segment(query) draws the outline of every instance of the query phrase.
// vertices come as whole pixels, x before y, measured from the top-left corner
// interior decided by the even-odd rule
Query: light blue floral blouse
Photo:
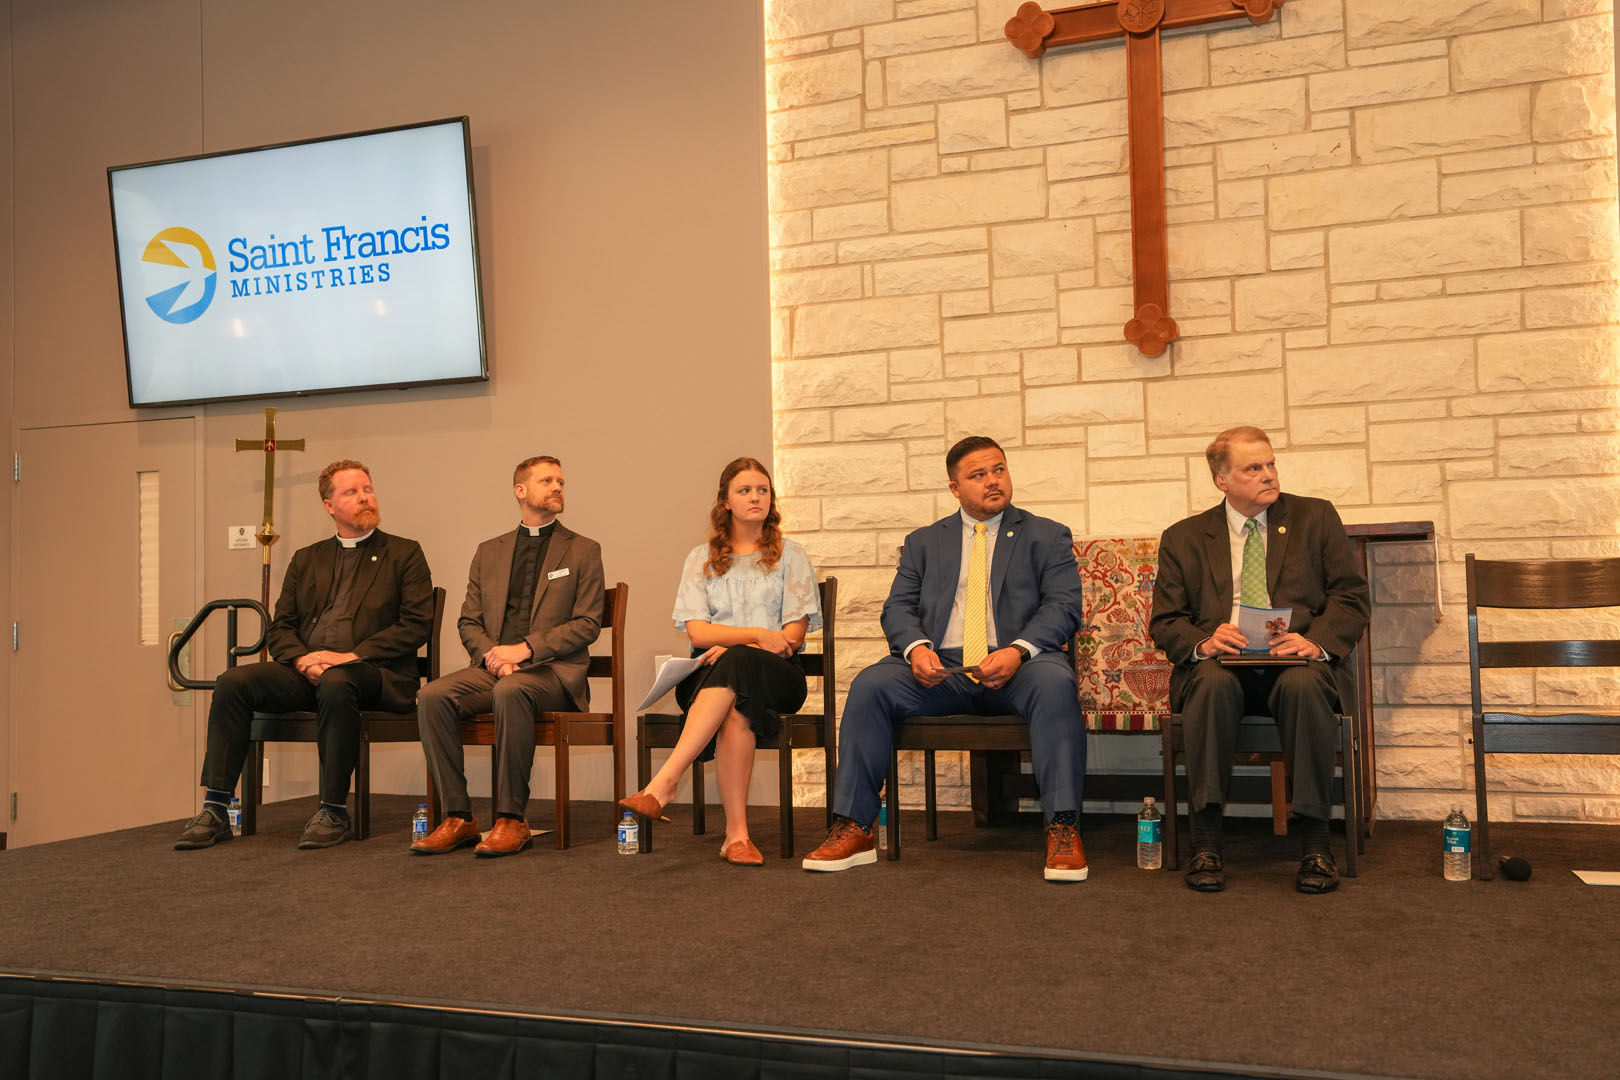
[[[704,566],[710,554],[707,543],[696,546],[686,558],[673,612],[676,629],[684,631],[688,619],[735,627],[763,627],[777,630],[808,615],[810,632],[819,629],[822,623],[815,571],[803,547],[793,540],[784,538],[781,560],[768,571],[760,570],[757,553],[733,555],[728,573],[718,578],[705,577]]]

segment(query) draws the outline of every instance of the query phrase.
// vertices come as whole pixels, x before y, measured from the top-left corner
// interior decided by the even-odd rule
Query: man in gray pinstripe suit
[[[1184,717],[1193,856],[1185,881],[1196,891],[1224,889],[1220,815],[1229,790],[1238,725],[1245,714],[1267,714],[1276,719],[1293,788],[1291,812],[1304,852],[1295,883],[1300,892],[1317,893],[1334,889],[1339,880],[1327,837],[1338,708],[1354,709],[1355,677],[1348,657],[1368,622],[1369,594],[1341,521],[1330,501],[1281,493],[1273,452],[1265,431],[1241,426],[1220,433],[1205,452],[1214,483],[1226,495],[1222,503],[1169,527],[1161,537],[1149,632],[1172,664],[1171,707]],[[1239,603],[1291,610],[1288,631],[1265,642],[1272,657],[1292,659],[1292,666],[1225,667],[1216,658],[1253,648],[1237,627]]]

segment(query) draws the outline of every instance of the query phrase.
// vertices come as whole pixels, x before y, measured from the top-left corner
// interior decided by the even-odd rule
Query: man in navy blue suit
[[[1077,827],[1085,769],[1085,733],[1068,646],[1082,618],[1081,587],[1069,528],[1012,506],[1012,482],[1003,450],[989,437],[975,436],[960,440],[946,455],[949,488],[962,510],[908,535],[881,621],[892,654],[862,671],[852,684],[843,715],[832,827],[825,841],[802,862],[806,870],[837,871],[876,861],[872,831],[891,754],[894,726],[912,715],[1019,714],[1029,722],[1032,760],[1047,820],[1045,878],[1054,881],[1084,881],[1088,870]]]

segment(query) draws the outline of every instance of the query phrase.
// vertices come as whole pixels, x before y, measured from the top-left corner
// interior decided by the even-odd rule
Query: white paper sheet
[[[674,688],[679,682],[701,666],[701,658],[672,657],[664,663],[658,672],[654,683],[643,700],[637,707],[636,712],[643,712]]]
[[[1573,870],[1573,873],[1585,883],[1589,885],[1620,886],[1620,871]]]

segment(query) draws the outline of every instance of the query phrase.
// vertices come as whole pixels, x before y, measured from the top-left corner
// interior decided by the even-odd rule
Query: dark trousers
[[[1268,715],[1276,719],[1292,788],[1291,811],[1301,817],[1324,821],[1330,818],[1332,770],[1339,737],[1338,702],[1333,666],[1325,661],[1285,667],[1229,668],[1207,659],[1193,665],[1181,707],[1190,801],[1195,812],[1209,805],[1224,805],[1229,793],[1239,725],[1244,715]]]
[[[851,685],[840,726],[838,766],[833,811],[864,826],[876,819],[892,751],[895,725],[911,715],[1021,715],[1029,723],[1032,763],[1046,817],[1060,811],[1079,810],[1083,794],[1086,748],[1084,720],[1078,701],[1076,682],[1067,658],[1062,653],[1044,653],[1027,662],[1005,686],[991,690],[958,673],[931,689],[916,681],[907,661],[892,655],[861,671]],[[960,650],[941,650],[941,663],[948,667],[961,666]]]
[[[338,806],[345,805],[359,750],[360,713],[377,705],[382,695],[382,675],[377,667],[362,660],[328,669],[314,686],[289,664],[256,663],[227,670],[217,681],[212,698],[201,782],[205,787],[224,791],[235,790],[248,750],[252,713],[257,712],[315,711],[317,717],[316,738],[320,762],[320,801]]]
[[[421,688],[417,699],[419,731],[430,773],[438,790],[444,812],[471,819],[471,803],[465,776],[461,723],[466,717],[491,712],[496,732],[497,794],[494,812],[522,817],[526,814],[535,749],[535,720],[542,711],[576,711],[575,703],[552,669],[545,667],[515,672],[500,680],[480,665],[441,677]]]

